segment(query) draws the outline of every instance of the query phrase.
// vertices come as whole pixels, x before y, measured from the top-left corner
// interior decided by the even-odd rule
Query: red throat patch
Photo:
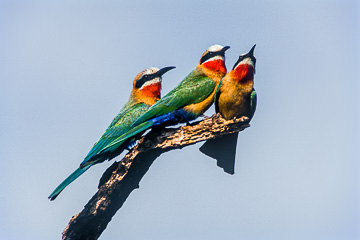
[[[203,66],[213,71],[220,72],[224,74],[226,74],[227,70],[224,61],[220,59],[217,59],[203,63]]]
[[[237,80],[239,82],[246,82],[250,80],[253,80],[254,76],[254,70],[252,66],[247,64],[240,64],[236,69],[232,70],[233,75],[232,78]]]
[[[156,83],[142,87],[139,91],[143,94],[148,97],[160,98],[161,84],[162,83],[158,82]]]

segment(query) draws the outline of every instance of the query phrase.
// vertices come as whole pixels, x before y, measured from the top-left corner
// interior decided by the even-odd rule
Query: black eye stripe
[[[244,56],[239,56],[239,58],[234,65],[232,69],[233,71],[237,65],[243,60],[247,58],[251,58],[251,59],[253,62],[255,66],[256,62],[256,58],[254,56],[242,55]]]
[[[235,68],[239,63],[240,62],[244,59],[245,59],[245,56],[239,56],[238,60],[237,60],[232,69],[236,69]]]
[[[135,87],[138,88],[139,88],[148,81],[149,81],[159,76],[155,73],[152,74],[146,74],[144,75],[136,81]]]
[[[209,52],[202,57],[200,61],[200,64],[204,63],[204,62],[213,57],[218,56],[222,56],[225,54],[221,51],[217,51],[219,52]]]

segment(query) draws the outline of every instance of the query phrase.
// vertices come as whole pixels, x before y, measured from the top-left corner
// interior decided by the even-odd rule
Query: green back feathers
[[[190,73],[179,85],[167,94],[156,103],[147,110],[143,115],[138,118],[132,126],[132,129],[128,131],[123,135],[119,137],[115,140],[105,147],[106,150],[111,149],[122,143],[131,137],[144,131],[149,128],[153,126],[153,122],[147,120],[151,119],[162,115],[167,114],[179,109],[188,105],[199,103],[209,97],[209,95],[213,92],[216,85],[215,81],[207,77],[197,75]]]
[[[135,126],[144,122],[152,118],[166,114],[183,107],[192,104],[199,103],[205,99],[213,92],[216,85],[215,81],[205,76],[201,75],[197,75],[192,72],[176,87],[162,98],[156,103],[143,115],[132,125]]]
[[[100,139],[95,143],[93,147],[85,158],[81,165],[83,167],[88,165],[97,160],[96,156],[101,152],[102,154],[106,152],[102,152],[106,146],[110,144],[117,138],[123,134],[130,129],[131,125],[135,122],[135,120],[148,110],[149,106],[143,103],[134,103],[132,104],[126,104],[122,109],[118,115],[116,116]]]

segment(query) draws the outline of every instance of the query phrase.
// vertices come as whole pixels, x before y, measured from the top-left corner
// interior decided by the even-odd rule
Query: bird
[[[104,150],[104,147],[129,130],[131,125],[147,110],[161,98],[161,89],[162,75],[175,67],[173,66],[169,66],[161,69],[154,67],[148,68],[137,74],[137,75],[133,81],[133,87],[129,98],[127,102],[113,120],[104,133],[94,145],[78,168],[71,174],[50,194],[49,199],[54,200],[60,193],[66,187],[92,166],[95,164],[100,163],[106,160],[110,160],[120,154],[130,144],[130,140],[121,145],[116,148]]]
[[[226,75],[222,80],[217,93],[216,92],[215,106],[215,110],[221,114],[227,120],[231,119],[235,117],[246,116],[251,120],[254,114],[256,109],[256,105],[257,97],[256,92],[254,88],[254,80],[256,59],[254,56],[254,50],[256,45],[254,45],[248,53],[240,55],[232,70],[228,73]]]
[[[109,144],[105,149],[111,149],[119,144],[133,136],[140,134],[146,130],[153,127],[175,125],[175,124],[188,122],[195,119],[200,116],[213,104],[215,92],[220,81],[225,75],[227,71],[225,64],[225,51],[231,47],[227,46],[223,46],[216,44],[209,47],[202,55],[198,64],[195,69],[188,74],[182,81],[182,82],[152,106],[132,124],[132,129],[121,136],[115,141]]]
[[[254,86],[254,79],[256,59],[254,56],[254,50],[256,45],[254,45],[249,52],[239,56],[231,71],[229,71],[221,81],[216,92],[214,102],[215,100],[215,108],[216,112],[221,114],[226,120],[229,120],[237,117],[246,116],[251,120],[256,110],[257,96]],[[229,135],[216,139],[208,140],[200,149],[200,151],[217,159],[224,158],[227,156],[235,157],[236,145],[238,133]]]

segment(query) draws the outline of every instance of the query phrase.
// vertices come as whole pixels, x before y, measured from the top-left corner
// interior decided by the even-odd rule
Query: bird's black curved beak
[[[254,56],[254,50],[256,46],[256,44],[255,44],[248,53],[241,55],[240,55],[238,59],[234,65],[232,69],[234,70],[235,68],[239,63],[240,62],[244,59],[247,58],[251,58],[254,62],[255,64],[256,62],[256,58]]]
[[[177,68],[174,66],[168,66],[170,67],[165,67],[161,69],[157,72],[157,75],[160,77],[167,72],[172,69]]]
[[[248,53],[247,55],[250,56],[254,56],[254,50],[256,46],[256,44],[255,44]]]
[[[224,46],[226,47],[222,47],[224,48],[220,50],[222,54],[224,54],[226,50],[227,50],[231,47],[229,46]]]

